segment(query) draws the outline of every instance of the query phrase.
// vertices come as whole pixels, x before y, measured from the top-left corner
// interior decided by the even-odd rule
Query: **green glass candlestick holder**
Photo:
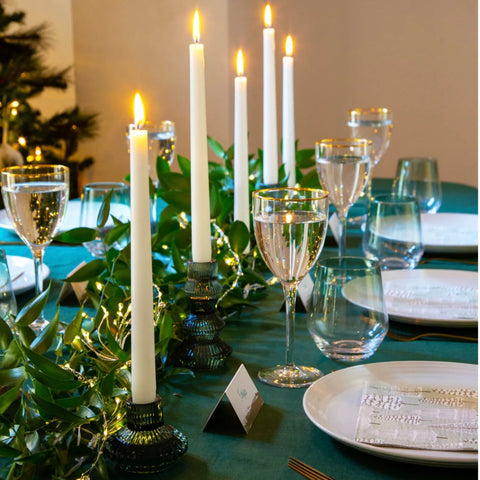
[[[177,350],[177,357],[179,365],[195,370],[212,370],[222,366],[233,350],[218,336],[226,323],[217,315],[216,303],[222,290],[221,286],[217,279],[218,267],[217,262],[214,260],[210,262],[197,262],[189,261],[187,265],[187,281],[184,288],[185,292],[190,299],[190,314],[184,321],[180,330],[180,334],[183,340]]]
[[[165,423],[163,415],[162,398],[158,396],[154,402],[146,404],[136,404],[129,399],[126,404],[126,425],[107,440],[105,448],[105,454],[114,464],[116,468],[124,472],[135,474],[150,474],[162,471],[178,460],[187,450],[189,444],[185,435],[172,426]]]

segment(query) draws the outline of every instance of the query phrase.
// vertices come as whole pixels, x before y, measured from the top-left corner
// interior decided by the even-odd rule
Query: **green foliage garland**
[[[130,244],[121,249],[113,248],[129,233],[129,224],[113,219],[116,226],[103,237],[107,252],[105,259],[94,259],[68,278],[69,282],[87,281],[87,299],[69,325],[61,321],[59,308],[47,327],[40,332],[31,328],[32,323],[43,309],[48,299],[49,288],[25,306],[15,318],[0,318],[0,458],[0,477],[7,480],[44,478],[67,479],[110,478],[101,453],[107,437],[121,427],[124,415],[123,404],[130,391]],[[183,291],[186,275],[186,264],[190,256],[190,161],[179,155],[180,172],[173,172],[164,158],[158,157],[157,166],[159,185],[151,190],[161,209],[156,230],[152,236],[155,338],[157,358],[157,383],[167,382],[172,375],[194,375],[190,371],[170,364],[170,355],[181,340],[178,335],[178,327],[188,313],[188,300]],[[220,314],[227,319],[266,295],[266,283],[261,271],[264,267],[255,244],[253,235],[242,222],[233,222],[233,147],[225,150],[214,140],[209,138],[209,145],[223,163],[209,163],[210,191],[214,256],[219,266],[219,278],[224,290],[217,306]],[[106,199],[98,218],[97,229],[77,228],[58,236],[57,241],[77,244],[94,239],[108,219],[110,199]],[[300,169],[313,167],[313,150],[297,151],[297,178],[302,186],[318,186],[316,172],[303,174]],[[258,189],[262,176],[262,153],[259,149],[258,158],[249,158],[250,190]],[[282,185],[287,181],[281,166],[280,175]],[[243,253],[249,242],[252,247],[248,253]]]

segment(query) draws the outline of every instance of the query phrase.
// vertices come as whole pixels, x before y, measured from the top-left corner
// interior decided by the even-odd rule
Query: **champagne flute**
[[[346,252],[346,233],[348,212],[350,208],[364,191],[368,181],[371,162],[370,158],[372,147],[372,140],[353,138],[355,139],[324,139],[316,143],[316,163],[319,180],[323,187],[328,190],[331,202],[335,207],[340,223],[339,248],[339,256],[344,256]]]
[[[302,188],[275,188],[253,191],[253,214],[256,240],[263,258],[271,271],[280,281],[284,290],[286,309],[286,364],[262,370],[257,374],[260,380],[271,385],[288,388],[296,388],[308,386],[323,374],[314,367],[296,366],[293,361],[294,347],[295,314],[296,296],[298,285],[316,262],[323,248],[327,225],[328,201],[328,193],[322,190]]]
[[[391,109],[382,107],[374,107],[372,108],[355,108],[347,110],[347,124],[350,128],[350,133],[352,138],[365,138],[372,141],[371,165],[371,169],[379,163],[389,146],[393,127],[393,115]],[[364,192],[357,203],[360,208],[359,215],[355,215],[350,219],[351,223],[358,224],[363,224],[366,218],[367,203],[371,196],[371,183],[373,176],[373,171],[370,173],[369,180]]]
[[[31,251],[33,256],[35,276],[35,291],[38,296],[43,290],[43,281],[41,275],[44,253],[62,222],[66,209],[69,191],[69,168],[61,165],[29,165],[8,167],[1,170],[2,194],[7,214],[14,227],[16,232]],[[48,323],[42,314],[30,325],[35,329],[41,330]]]

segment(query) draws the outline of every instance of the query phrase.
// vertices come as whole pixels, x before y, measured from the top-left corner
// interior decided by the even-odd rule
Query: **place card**
[[[73,292],[75,296],[80,304],[86,299],[87,295],[86,288],[88,284],[88,281],[81,282],[64,282],[58,297],[57,303],[61,302],[69,295]],[[67,277],[73,274],[82,268],[87,262],[83,261],[69,273],[68,273]]]
[[[248,434],[260,409],[264,402],[247,371],[244,365],[241,364],[234,376],[216,404],[203,429],[205,431],[216,431],[220,428],[223,430],[235,430],[242,427],[244,433]]]

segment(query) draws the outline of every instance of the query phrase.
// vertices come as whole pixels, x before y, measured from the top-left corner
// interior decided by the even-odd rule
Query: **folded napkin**
[[[357,423],[355,438],[357,442],[372,444],[378,446],[389,446],[419,449],[442,450],[463,450],[476,451],[478,447],[478,391],[464,388],[443,388],[396,386],[386,384],[367,382],[363,390]]]

